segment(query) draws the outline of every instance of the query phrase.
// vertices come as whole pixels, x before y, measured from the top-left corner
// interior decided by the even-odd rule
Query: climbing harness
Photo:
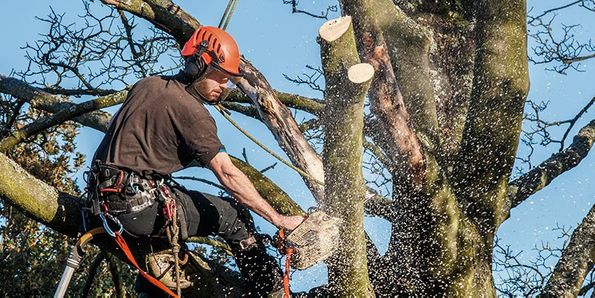
[[[116,217],[111,216],[108,212],[106,207],[104,211],[104,216],[100,217],[103,222],[103,227],[106,233],[114,238],[118,246],[122,251],[130,263],[138,270],[140,275],[148,281],[171,296],[177,298],[181,296],[177,294],[172,291],[166,286],[161,282],[146,272],[140,267],[121,233],[123,229],[122,225]],[[118,231],[113,231],[110,226],[107,219],[109,219],[118,227]]]
[[[173,297],[181,297],[181,290],[179,283],[179,274],[176,274],[176,286],[177,294],[172,291],[160,281],[141,269],[123,236],[124,226],[114,214],[128,213],[141,211],[154,204],[159,200],[163,207],[163,212],[167,225],[168,237],[173,245],[174,258],[176,262],[176,272],[179,272],[178,254],[180,250],[180,246],[178,242],[179,228],[176,220],[177,216],[175,201],[171,194],[168,186],[164,183],[164,179],[153,180],[143,179],[133,172],[123,170],[117,167],[105,164],[99,161],[95,161],[90,172],[86,172],[86,179],[90,188],[85,189],[91,195],[89,204],[91,213],[97,216],[101,222],[101,232],[111,236],[131,264],[139,270],[140,275],[154,285]],[[117,199],[122,195],[126,196],[126,200]],[[111,199],[110,196],[117,196]]]
[[[299,174],[308,179],[324,187],[324,182],[319,180],[287,161],[267,147],[259,141],[253,136],[245,130],[236,122],[230,117],[231,113],[230,111],[220,104],[216,104],[215,107],[224,117],[227,120],[235,127],[247,137],[264,150],[271,155],[281,162],[295,171]]]

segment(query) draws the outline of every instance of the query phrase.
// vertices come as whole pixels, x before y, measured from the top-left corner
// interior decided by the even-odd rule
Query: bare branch
[[[595,57],[595,44],[590,40],[582,43],[575,38],[574,30],[580,25],[569,25],[561,24],[562,34],[555,34],[553,23],[555,19],[555,15],[548,21],[544,21],[543,17],[534,19],[530,24],[537,30],[527,35],[533,38],[537,45],[532,48],[535,57],[539,58],[538,60],[530,55],[529,60],[535,64],[548,64],[552,62],[556,62],[560,64],[545,69],[557,72],[561,74],[566,74],[567,69],[573,69],[580,72],[585,71],[579,67],[581,66],[580,62]]]
[[[285,74],[283,74],[284,78],[291,82],[295,83],[296,85],[300,85],[304,84],[316,91],[323,92],[324,91],[318,82],[319,79],[324,78],[323,76],[322,69],[308,65],[305,66],[312,72],[308,74],[304,72],[302,74],[303,77],[299,76],[299,75],[294,78],[292,78]]]
[[[582,128],[574,138],[572,144],[566,149],[553,155],[538,166],[510,183],[508,189],[508,200],[510,200],[511,208],[516,207],[531,195],[544,188],[552,182],[555,178],[578,165],[588,154],[595,141],[595,119]]]
[[[25,139],[46,129],[52,126],[57,125],[86,113],[121,103],[125,98],[127,91],[122,91],[117,93],[102,97],[79,104],[74,105],[68,108],[58,112],[45,118],[40,119],[26,126],[20,130],[11,132],[11,136],[4,138],[0,143],[0,152],[5,152],[9,149]]]
[[[290,108],[294,108],[315,115],[319,115],[323,111],[324,107],[324,102],[319,99],[306,97],[300,95],[273,90],[278,99],[285,105]],[[239,103],[246,103],[253,104],[252,100],[239,89],[232,89],[224,101]]]
[[[593,206],[587,215],[573,233],[568,245],[564,250],[562,255],[555,268],[551,277],[539,297],[576,297],[579,292],[587,274],[592,270],[595,264],[595,206]]]
[[[329,13],[332,12],[336,12],[339,10],[338,9],[337,5],[331,5],[326,8],[326,11],[321,11],[320,14],[315,14],[298,8],[299,2],[298,0],[283,0],[283,4],[290,4],[292,7],[292,13],[300,13],[305,14],[311,17],[324,19],[328,20]]]
[[[32,107],[53,113],[56,113],[74,106],[75,104],[68,101],[62,97],[52,95],[41,90],[31,86],[25,82],[17,79],[0,75],[0,93],[5,93],[24,100],[29,103]],[[72,119],[84,125],[101,131],[106,131],[108,123],[112,116],[107,113],[102,111],[94,111]],[[127,95],[123,93],[121,95],[124,99]]]
[[[586,1],[584,0],[578,0],[567,4],[553,8],[543,11],[540,15],[534,16],[529,15],[528,17],[529,21],[528,21],[530,25],[539,19],[550,13],[564,9]]]

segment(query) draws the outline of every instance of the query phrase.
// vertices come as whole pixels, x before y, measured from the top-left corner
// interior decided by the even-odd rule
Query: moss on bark
[[[354,295],[360,297],[374,295],[370,291],[371,286],[368,275],[365,231],[363,225],[364,204],[365,190],[362,171],[363,135],[363,101],[369,87],[371,76],[361,84],[356,84],[350,81],[347,76],[348,68],[359,63],[359,58],[356,50],[355,39],[350,16],[330,21],[323,25],[322,31],[329,22],[348,23],[348,27],[343,33],[337,29],[341,35],[332,41],[321,38],[321,54],[326,83],[325,99],[326,105],[323,119],[325,135],[323,154],[325,178],[325,197],[322,205],[329,213],[342,219],[340,248],[329,264],[329,281],[334,295],[345,297]]]

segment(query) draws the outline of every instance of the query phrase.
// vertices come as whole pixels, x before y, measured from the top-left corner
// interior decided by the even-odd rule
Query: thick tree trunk
[[[323,153],[326,188],[322,208],[343,220],[339,248],[329,265],[329,283],[333,295],[345,297],[350,296],[362,297],[373,295],[368,275],[365,231],[363,224],[365,190],[362,171],[363,135],[363,103],[374,72],[373,67],[368,64],[360,64],[355,44],[351,17],[344,17],[326,22],[320,29],[322,65],[326,81],[325,101],[326,107],[323,118],[325,137]]]

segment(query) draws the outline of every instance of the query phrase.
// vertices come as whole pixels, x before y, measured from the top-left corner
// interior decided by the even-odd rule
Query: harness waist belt
[[[155,201],[158,194],[157,184],[155,180],[142,178],[134,172],[118,168],[114,166],[98,163],[93,169],[96,174],[96,187],[99,194],[99,199],[107,207],[109,212],[114,214],[125,213],[138,212],[152,205]]]

